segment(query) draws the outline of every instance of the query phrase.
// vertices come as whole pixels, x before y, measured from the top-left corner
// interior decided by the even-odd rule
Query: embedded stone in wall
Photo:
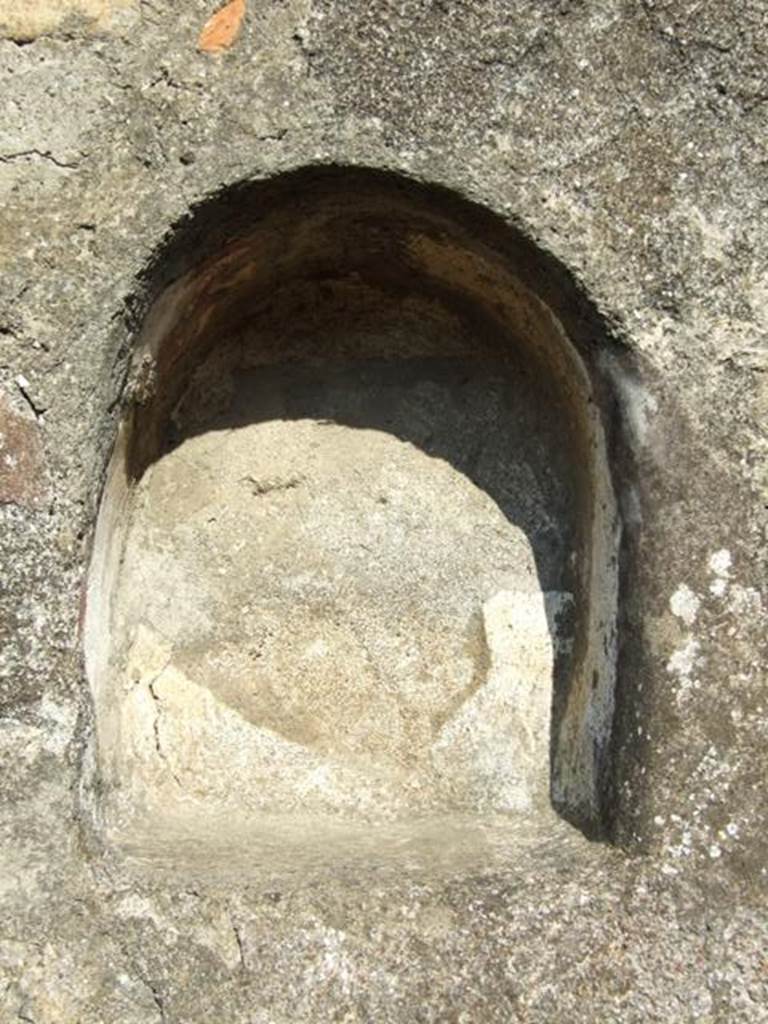
[[[67,27],[70,23],[94,31],[109,31],[126,25],[137,18],[139,7],[138,0],[33,0],[0,0],[0,38],[8,38],[21,42],[31,41],[39,36]]]
[[[453,466],[386,432],[309,419],[253,423],[188,439],[156,464],[138,490],[136,512],[124,551],[125,573],[114,620],[132,643],[120,692],[123,779],[131,777],[130,795],[167,813],[180,802],[231,807],[232,811],[326,813],[377,818],[465,810],[521,811],[547,798],[549,723],[554,652],[545,607],[564,595],[541,594],[531,544],[493,499]],[[494,470],[509,492],[526,477],[524,469],[509,459]],[[443,397],[442,421],[456,419],[461,412],[433,385],[433,404]],[[503,457],[504,445],[485,441],[480,459]],[[401,410],[415,389],[390,387]],[[509,438],[501,423],[493,435]],[[317,386],[332,387],[327,374]]]
[[[0,504],[15,504],[25,506],[35,506],[44,501],[47,489],[44,459],[38,426],[30,416],[24,416],[14,410],[4,396],[0,396]]]

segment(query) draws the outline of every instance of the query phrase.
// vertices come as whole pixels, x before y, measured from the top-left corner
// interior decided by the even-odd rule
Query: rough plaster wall
[[[127,32],[93,37],[76,29],[24,45],[0,44],[3,115],[0,133],[0,362],[16,451],[14,463],[38,465],[34,501],[6,460],[3,468],[2,721],[2,1012],[10,1021],[208,1021],[225,1011],[231,1021],[404,1020],[765,1020],[765,638],[766,192],[765,13],[762,4],[666,3],[427,5],[300,3],[251,8],[235,48],[221,59],[195,54],[195,42],[211,5],[153,0]],[[513,218],[571,268],[645,366],[652,397],[635,411],[641,488],[621,500],[643,528],[631,613],[643,642],[630,652],[642,663],[642,688],[622,731],[637,738],[618,751],[623,793],[637,814],[632,830],[652,853],[646,860],[611,854],[602,865],[560,841],[486,877],[439,883],[396,878],[377,885],[303,879],[286,889],[206,889],[164,881],[120,879],[88,864],[75,822],[85,701],[76,626],[94,499],[93,476],[109,445],[102,412],[117,392],[118,310],[164,231],[192,202],[228,183],[316,159],[352,160],[400,169],[451,185]]]

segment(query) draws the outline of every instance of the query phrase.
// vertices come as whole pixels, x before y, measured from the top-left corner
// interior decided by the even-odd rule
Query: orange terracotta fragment
[[[200,34],[197,46],[200,51],[208,53],[219,53],[230,47],[237,37],[241,27],[246,7],[245,0],[231,0],[227,4],[215,13],[205,24]]]

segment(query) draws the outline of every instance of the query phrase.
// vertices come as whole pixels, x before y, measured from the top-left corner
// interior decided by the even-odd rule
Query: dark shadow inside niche
[[[94,560],[89,669],[102,748],[101,767],[119,820],[156,814],[184,790],[185,807],[226,813],[239,802],[265,821],[279,808],[291,830],[320,813],[350,835],[384,806],[391,821],[416,823],[438,815],[489,817],[517,810],[539,814],[546,803],[590,835],[603,834],[615,666],[618,519],[608,458],[614,399],[594,360],[605,332],[562,268],[486,211],[444,192],[377,172],[321,167],[231,191],[207,205],[179,230],[156,262],[137,319],[131,393],[102,506]],[[246,766],[228,782],[199,751],[225,745],[229,727]],[[279,741],[288,781],[272,803],[260,796],[273,785],[259,761]],[[545,729],[535,698],[540,685],[513,687],[516,665],[529,681],[547,664]],[[115,699],[126,673],[139,683],[124,710]],[[343,798],[315,792],[321,772],[330,771]],[[455,730],[445,753],[441,737],[468,706],[476,716]],[[326,677],[316,666],[336,644],[338,655]],[[291,760],[297,746],[332,765]],[[546,644],[537,629],[536,607],[543,608]],[[405,664],[408,684],[399,694],[395,677]],[[183,719],[192,705],[200,707],[200,721]],[[420,641],[409,647],[407,634],[418,626]],[[134,729],[130,752],[116,749]],[[144,557],[160,536],[155,563]],[[179,550],[194,553],[181,572]],[[216,740],[205,715],[223,729]],[[227,587],[200,585],[221,577]]]

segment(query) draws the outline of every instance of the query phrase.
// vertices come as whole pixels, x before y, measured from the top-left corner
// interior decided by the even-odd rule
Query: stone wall
[[[365,1021],[755,1021],[766,1019],[765,586],[768,277],[766,273],[766,26],[762,5],[682,2],[506,3],[288,1],[231,5],[217,22],[209,0],[24,4],[0,0],[0,550],[0,741],[3,746],[0,824],[0,1019],[42,1022]],[[318,164],[377,169],[482,208],[520,240],[533,286],[554,310],[567,299],[570,333],[595,364],[622,522],[615,706],[598,843],[562,822],[521,827],[512,847],[487,836],[483,861],[447,829],[431,838],[460,850],[440,866],[372,870],[367,853],[293,874],[255,867],[236,821],[223,821],[199,858],[194,836],[155,829],[152,844],[121,852],[104,842],[97,728],[83,657],[84,594],[99,504],[118,423],[151,395],[151,382],[133,359],[151,300],[206,252],[220,248],[249,188]]]

